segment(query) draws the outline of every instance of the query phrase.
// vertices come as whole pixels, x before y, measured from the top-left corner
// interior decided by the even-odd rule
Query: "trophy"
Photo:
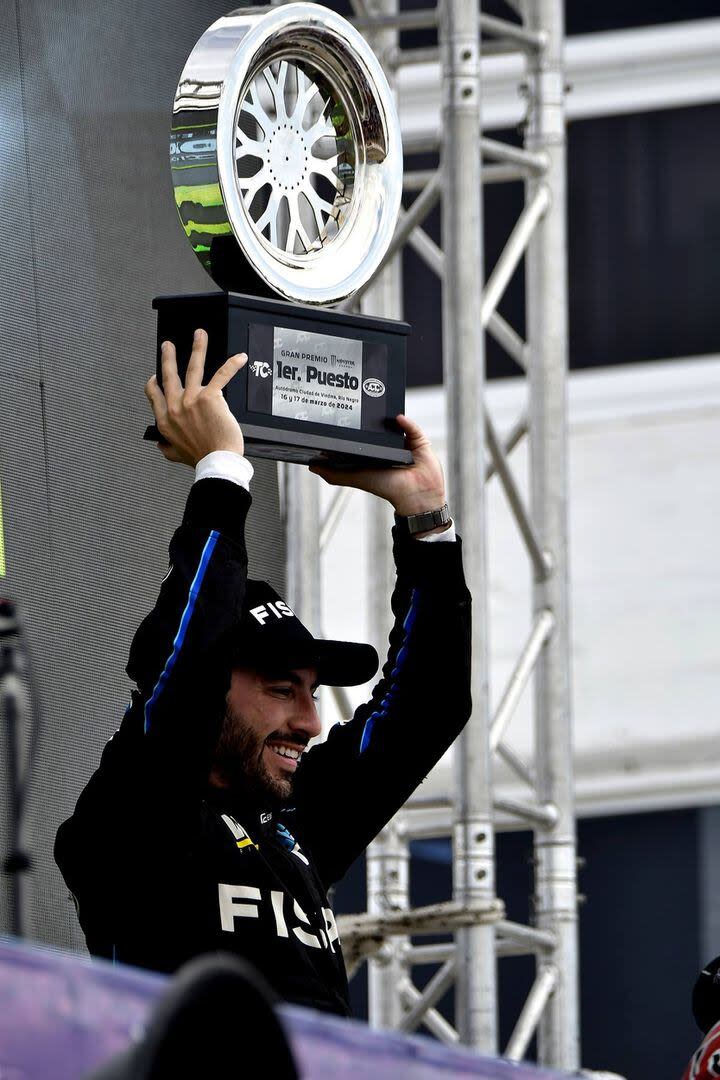
[[[282,7],[241,9],[217,20],[200,38],[185,64],[174,100],[170,157],[175,200],[183,227],[197,256],[220,290],[206,294],[156,297],[159,380],[161,342],[167,338],[175,343],[181,377],[189,359],[194,328],[208,330],[207,378],[232,354],[245,351],[250,360],[225,389],[228,404],[242,426],[248,455],[296,462],[347,465],[404,465],[413,461],[393,417],[404,410],[407,324],[331,309],[352,297],[378,268],[390,245],[399,211],[402,185],[402,145],[394,102],[380,64],[360,34],[344,18],[314,3],[293,3]]]

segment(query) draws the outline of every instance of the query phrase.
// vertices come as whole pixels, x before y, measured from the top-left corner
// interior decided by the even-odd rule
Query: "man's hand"
[[[401,414],[396,417],[396,421],[406,435],[406,448],[413,452],[414,464],[407,468],[386,468],[344,471],[318,466],[311,466],[310,471],[320,476],[330,484],[353,487],[372,493],[389,501],[400,516],[408,516],[438,509],[446,502],[445,488],[442,468],[431,446],[429,439],[415,422]]]
[[[232,356],[219,368],[206,386],[202,386],[207,344],[207,333],[199,328],[195,332],[192,350],[186,373],[184,388],[178,373],[175,346],[166,340],[161,349],[163,389],[159,387],[155,374],[148,381],[144,389],[152,407],[158,429],[167,443],[158,445],[167,460],[195,466],[200,459],[213,451],[228,450],[244,454],[244,440],[240,426],[231,412],[221,391],[247,362],[247,355],[243,353]]]

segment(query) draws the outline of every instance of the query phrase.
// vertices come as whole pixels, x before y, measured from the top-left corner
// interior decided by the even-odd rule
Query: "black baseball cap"
[[[708,963],[699,974],[694,987],[692,997],[692,1009],[695,1020],[703,1033],[707,1033],[720,1019],[720,955]]]
[[[289,606],[267,582],[248,579],[242,613],[240,640],[235,659],[236,664],[264,670],[307,668],[311,667],[317,670],[319,683],[334,686],[351,686],[361,684],[371,679],[378,670],[379,662],[376,650],[369,644],[315,638],[301,622]]]

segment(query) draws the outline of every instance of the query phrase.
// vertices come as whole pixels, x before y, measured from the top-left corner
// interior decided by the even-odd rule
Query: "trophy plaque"
[[[399,124],[392,96],[379,63],[364,39],[344,18],[316,4],[296,3],[274,8],[242,9],[216,21],[200,38],[185,64],[175,98],[171,134],[171,169],[176,204],[184,230],[198,258],[222,292],[158,297],[152,302],[158,313],[158,378],[162,340],[174,341],[181,377],[188,363],[194,328],[208,330],[207,378],[233,353],[246,351],[250,361],[226,388],[227,403],[242,425],[248,455],[305,463],[404,465],[413,461],[393,417],[404,410],[407,324],[334,310],[370,280],[390,246],[399,210],[402,185],[402,150]]]

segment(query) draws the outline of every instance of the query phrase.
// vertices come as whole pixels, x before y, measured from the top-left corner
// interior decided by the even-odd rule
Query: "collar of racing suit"
[[[221,814],[228,814],[238,821],[248,832],[251,836],[268,836],[274,833],[280,815],[290,811],[290,808],[269,806],[250,799],[241,792],[231,789],[208,788],[205,799],[208,805]]]

